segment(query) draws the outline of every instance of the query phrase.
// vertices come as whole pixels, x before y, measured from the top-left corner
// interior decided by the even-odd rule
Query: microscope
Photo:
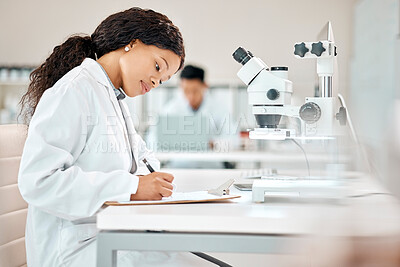
[[[315,42],[302,42],[294,44],[294,54],[296,58],[303,59],[317,58],[317,72],[319,79],[320,97],[306,97],[304,105],[298,106],[291,105],[291,98],[293,91],[293,84],[288,79],[288,67],[268,67],[261,59],[256,57],[249,51],[240,46],[233,54],[233,58],[239,63],[243,65],[237,74],[240,79],[247,85],[248,101],[252,108],[258,127],[248,133],[250,139],[276,140],[297,139],[332,139],[343,132],[339,125],[346,125],[346,109],[342,107],[338,108],[338,97],[333,95],[333,77],[337,53],[330,21],[324,29],[326,39]],[[253,182],[252,191],[254,202],[264,202],[265,192],[296,192],[300,194],[314,192],[337,195],[337,181],[321,179],[292,179],[288,180],[272,179],[261,179]],[[283,128],[280,124],[282,116],[292,117],[299,121],[301,126],[299,133],[294,129]]]
[[[346,111],[344,107],[340,107],[337,112],[337,98],[332,95],[332,84],[335,62],[335,58],[337,53],[330,22],[327,23],[327,39],[314,42],[303,42],[294,44],[294,56],[300,59],[313,58],[317,59],[317,73],[319,77],[319,81],[320,97],[306,97],[305,104],[299,107],[291,105],[291,98],[293,91],[293,86],[292,82],[288,80],[288,67],[273,67],[269,68],[261,59],[256,57],[249,51],[240,46],[233,54],[233,58],[239,63],[243,65],[237,74],[240,79],[248,86],[247,90],[248,94],[248,102],[252,107],[252,112],[255,116],[258,127],[249,133],[249,139],[282,140],[296,138],[328,138],[336,135],[340,133],[336,124],[342,125],[346,125]],[[293,117],[297,119],[301,122],[300,133],[293,129],[287,129],[280,127],[281,116]]]

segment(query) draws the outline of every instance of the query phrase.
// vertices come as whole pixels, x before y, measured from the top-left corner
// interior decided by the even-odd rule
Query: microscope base
[[[308,197],[327,198],[331,199],[332,198],[336,199],[342,197],[342,194],[340,194],[341,188],[341,182],[336,180],[314,179],[303,179],[295,180],[291,179],[287,180],[267,179],[262,179],[260,180],[255,180],[252,187],[252,198],[253,202],[264,202],[267,195],[268,197],[268,193],[298,193],[299,197],[307,196]]]
[[[250,131],[249,136],[250,139],[274,140],[284,140],[290,138],[295,137],[295,130],[293,129],[288,129],[268,128],[256,128],[252,131]]]

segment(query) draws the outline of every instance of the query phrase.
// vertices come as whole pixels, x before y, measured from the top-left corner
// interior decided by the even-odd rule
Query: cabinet
[[[29,76],[34,68],[31,66],[0,66],[0,124],[5,124],[16,123],[20,112],[20,107],[19,103],[23,95],[27,90],[29,83]],[[22,117],[17,121],[22,122]]]
[[[0,124],[7,124],[14,123],[18,122],[22,122],[22,119],[18,119],[18,115],[19,115],[20,111],[20,107],[19,103],[23,95],[27,90],[29,83],[27,79],[25,80],[20,79],[22,80],[17,80],[13,81],[9,80],[1,80],[0,83]]]

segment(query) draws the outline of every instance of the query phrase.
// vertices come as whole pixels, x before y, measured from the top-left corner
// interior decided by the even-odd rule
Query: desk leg
[[[201,252],[190,252],[193,254],[205,260],[215,264],[221,267],[232,267],[232,266],[226,263],[211,256]]]
[[[113,240],[109,240],[109,236],[105,235],[104,235],[100,232],[97,237],[97,267],[116,267],[117,265],[117,250],[113,249],[115,246]]]

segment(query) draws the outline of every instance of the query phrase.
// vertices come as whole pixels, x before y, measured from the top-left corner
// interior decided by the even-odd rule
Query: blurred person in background
[[[182,122],[186,118],[193,119],[185,122],[189,124],[194,121],[194,123],[202,123],[202,119],[205,119],[211,139],[208,144],[208,149],[218,153],[222,150],[227,152],[236,146],[238,142],[238,134],[229,112],[228,105],[222,103],[209,92],[209,87],[205,79],[205,72],[202,68],[192,65],[186,65],[183,69],[180,74],[179,90],[177,96],[167,103],[160,116],[177,116],[182,117]],[[233,168],[235,164],[227,162],[196,161],[178,160],[170,160],[166,166],[173,168]],[[150,129],[148,143],[155,144],[160,141],[155,136],[154,129]],[[196,141],[195,136],[192,140]],[[205,127],[200,130],[204,131]],[[193,134],[201,134],[197,132]]]

